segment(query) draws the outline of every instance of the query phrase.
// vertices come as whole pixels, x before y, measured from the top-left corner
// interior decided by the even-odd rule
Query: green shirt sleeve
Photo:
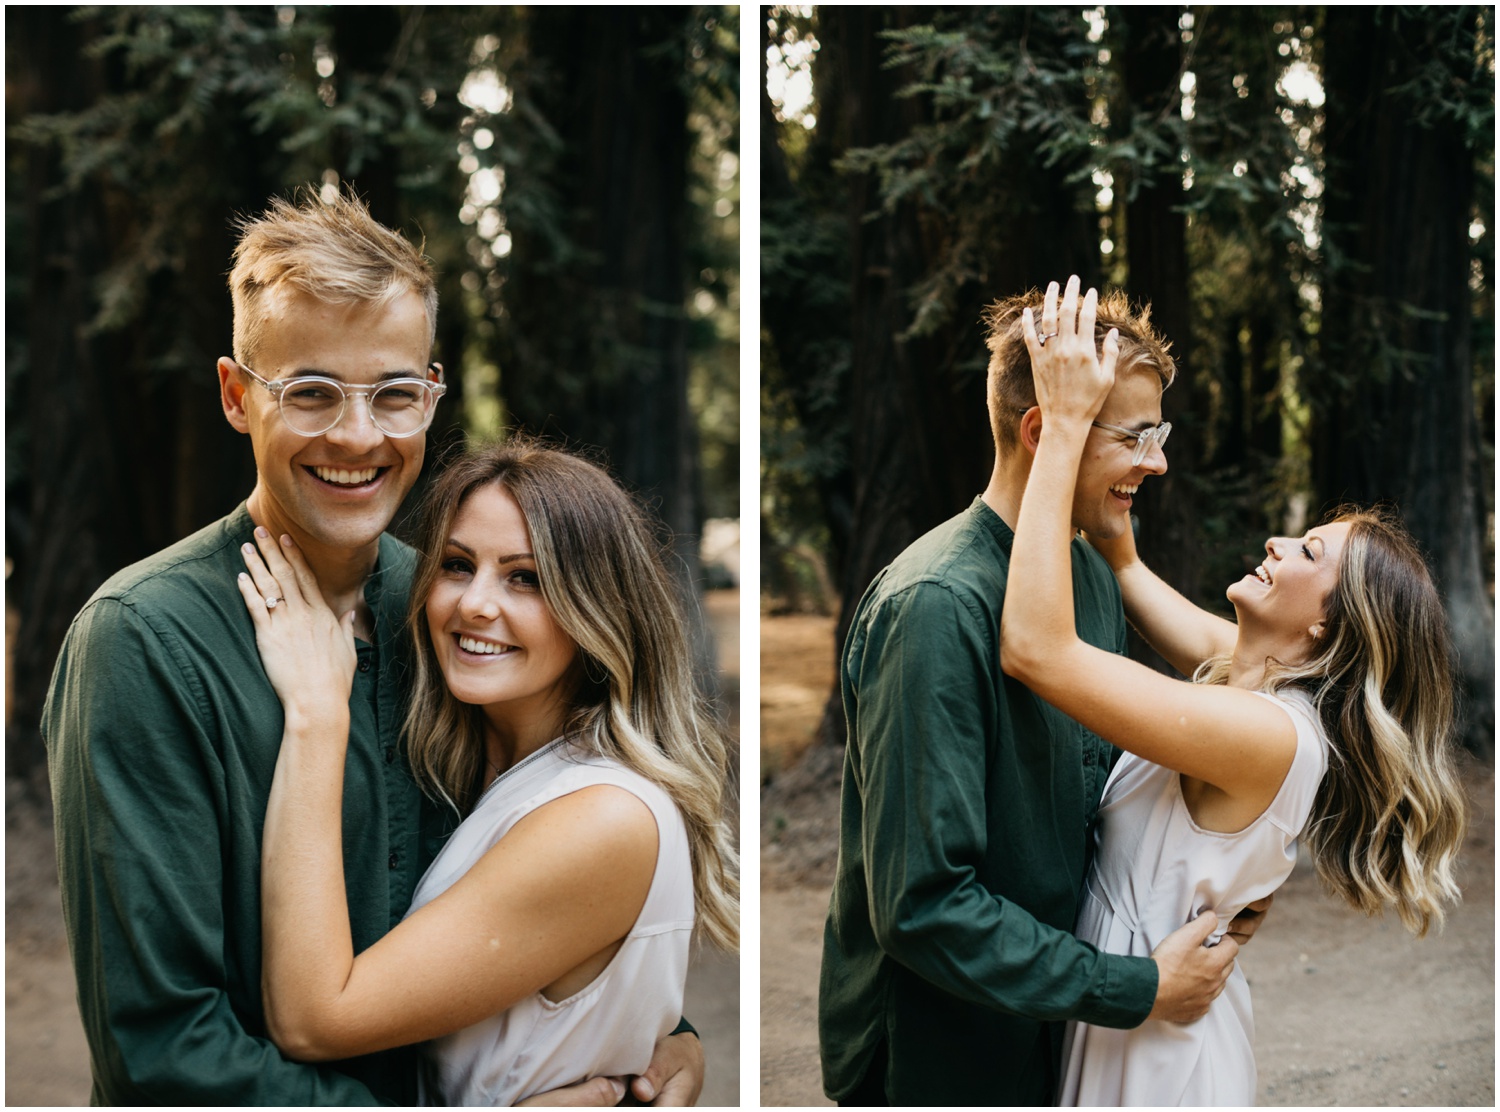
[[[997,709],[988,693],[998,690],[999,648],[987,622],[960,596],[943,585],[924,582],[888,599],[872,614],[858,668],[870,683],[858,683],[856,734],[863,740],[851,769],[864,799],[862,854],[868,882],[869,914],[877,942],[887,954],[942,990],[970,1002],[1040,1020],[1075,1019],[1104,1026],[1132,1027],[1144,1020],[1156,993],[1156,968],[1151,960],[1103,953],[1064,930],[1044,924],[1014,902],[988,890],[978,879],[990,848],[987,810],[1028,801],[992,799],[986,757],[992,743]],[[1020,844],[1005,852],[1026,853]]]
[[[187,653],[170,632],[153,628],[129,605],[108,597],[94,601],[76,620],[63,647],[44,714],[58,835],[58,866],[64,908],[79,986],[79,1004],[93,1059],[95,1103],[205,1105],[378,1104],[367,1087],[335,1069],[286,1061],[263,1032],[246,1030],[261,1017],[259,1002],[231,999],[226,914],[226,768],[204,723],[209,721],[201,680]]]

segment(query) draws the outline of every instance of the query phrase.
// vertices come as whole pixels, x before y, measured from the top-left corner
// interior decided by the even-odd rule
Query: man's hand
[[[631,1080],[628,1091],[631,1098],[627,1103],[656,1104],[662,1106],[692,1106],[701,1092],[704,1076],[704,1057],[701,1043],[695,1035],[684,1033],[662,1037],[657,1043],[647,1071]],[[618,1105],[628,1092],[623,1079],[600,1076],[575,1085],[538,1094],[518,1103],[517,1107],[605,1107]]]
[[[518,1102],[517,1107],[537,1106],[576,1107],[613,1106],[619,1103],[626,1090],[624,1082],[618,1078],[599,1077],[571,1086],[538,1094]]]
[[[657,1042],[651,1062],[646,1071],[631,1082],[631,1093],[640,1101],[661,1106],[691,1106],[696,1103],[703,1085],[705,1066],[702,1044],[696,1035],[685,1033],[665,1036]]]
[[[1192,1022],[1206,1014],[1212,1002],[1221,993],[1233,966],[1239,943],[1226,934],[1215,948],[1203,945],[1217,926],[1217,916],[1210,910],[1168,936],[1153,952],[1152,957],[1158,965],[1159,979],[1155,1003],[1148,1017],[1178,1023]]]
[[[1234,939],[1241,946],[1248,942],[1264,921],[1265,915],[1272,903],[1275,894],[1270,894],[1248,905],[1231,920],[1226,933],[1227,937]]]

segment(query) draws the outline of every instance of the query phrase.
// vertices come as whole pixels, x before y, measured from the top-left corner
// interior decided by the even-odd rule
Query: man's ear
[[[431,381],[438,383],[444,382],[444,369],[441,363],[435,362],[431,362],[428,366],[428,376]]]
[[[249,425],[245,407],[246,386],[233,360],[228,357],[220,357],[217,362],[217,370],[220,384],[221,402],[226,419],[235,430],[243,434],[249,434]]]
[[[1042,430],[1042,412],[1039,406],[1034,405],[1022,416],[1019,426],[1019,436],[1022,444],[1030,454],[1034,456],[1038,449]]]

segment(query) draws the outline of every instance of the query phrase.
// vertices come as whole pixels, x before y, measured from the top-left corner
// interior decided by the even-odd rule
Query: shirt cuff
[[[1128,1029],[1138,1026],[1146,1019],[1154,1005],[1158,984],[1158,967],[1153,959],[1121,955],[1100,954],[1105,961],[1101,988],[1089,1000],[1077,1019],[1097,1026]]]

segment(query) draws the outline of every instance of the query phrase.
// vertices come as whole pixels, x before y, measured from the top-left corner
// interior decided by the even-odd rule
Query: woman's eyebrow
[[[534,559],[534,554],[530,552],[513,553],[496,557],[497,562],[502,565],[524,560]],[[447,542],[449,546],[459,549],[471,557],[477,558],[477,551],[456,538],[450,537]]]

